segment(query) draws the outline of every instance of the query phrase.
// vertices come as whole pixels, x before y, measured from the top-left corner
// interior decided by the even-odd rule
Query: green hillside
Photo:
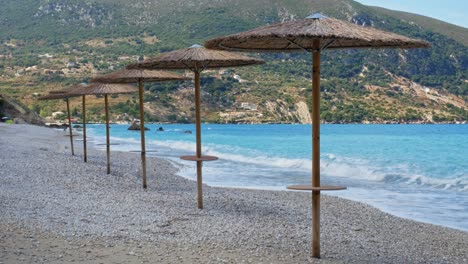
[[[440,34],[444,35],[457,41],[466,46],[468,46],[468,31],[466,28],[435,19],[428,17],[411,13],[391,10],[383,8],[377,7],[370,7],[379,13],[388,15],[398,19],[413,22],[427,29]]]
[[[142,57],[192,45],[213,37],[234,33],[270,23],[302,18],[311,13],[320,12],[329,16],[429,41],[433,48],[421,50],[351,50],[324,52],[322,76],[323,80],[323,113],[325,121],[338,122],[464,121],[468,119],[466,100],[468,96],[468,62],[467,29],[422,16],[367,6],[348,0],[324,0],[316,1],[294,0],[281,1],[213,0],[198,1],[172,0],[135,1],[113,0],[20,0],[16,1],[2,1],[0,12],[0,93],[19,98],[45,117],[60,107],[58,102],[38,102],[31,94],[41,94],[48,90],[84,81],[97,74],[113,71]],[[245,69],[241,68],[224,72],[214,72],[204,78],[205,119],[216,122],[306,122],[307,118],[299,106],[304,102],[310,106],[310,59],[308,54],[278,54],[251,54],[268,60],[266,65]],[[157,121],[192,121],[191,94],[186,92],[193,84],[183,83],[147,85],[148,118]],[[134,98],[122,97],[113,107],[115,116],[129,112],[132,117],[137,108]],[[103,107],[96,101],[92,116],[99,122]],[[252,111],[241,107],[242,102],[255,104],[259,109]]]

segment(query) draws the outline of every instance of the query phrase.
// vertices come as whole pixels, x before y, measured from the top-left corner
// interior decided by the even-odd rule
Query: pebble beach
[[[71,155],[67,133],[63,131],[28,125],[8,125],[0,122],[0,264],[13,263],[468,263],[468,232],[414,221],[396,217],[364,204],[322,194],[321,205],[321,259],[310,258],[311,230],[311,194],[306,192],[253,190],[204,186],[204,210],[197,209],[196,183],[177,175],[177,167],[163,159],[147,158],[148,189],[144,191],[141,186],[140,155],[128,152],[111,152],[111,174],[106,174],[106,157],[103,151],[88,149],[88,163],[83,162],[82,142],[75,139],[75,156]]]

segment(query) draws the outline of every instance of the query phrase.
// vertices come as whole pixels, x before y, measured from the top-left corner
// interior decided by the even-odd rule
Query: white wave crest
[[[390,166],[386,164],[373,164],[369,161],[364,159],[340,157],[330,154],[325,156],[321,163],[321,173],[331,176],[346,178],[361,179],[373,181],[393,183],[403,183],[411,185],[427,186],[431,187],[461,191],[468,191],[468,175],[458,175],[447,178],[437,178],[427,176],[411,167],[407,164],[399,164]]]
[[[391,165],[373,162],[369,160],[352,157],[344,157],[329,153],[324,153],[321,157],[321,175],[359,180],[363,180],[392,183],[401,183],[412,185],[424,186],[468,192],[468,175],[458,175],[448,178],[437,178],[428,176],[421,172],[416,170],[407,164],[395,164]],[[223,161],[227,162],[225,166],[230,166],[229,163],[237,167],[242,163],[260,167],[264,169],[272,168],[279,168],[291,170],[293,172],[310,173],[312,168],[311,159],[291,158],[264,155],[256,150],[248,150],[233,146],[229,148],[230,153],[226,152],[227,146],[223,145],[209,144],[204,144],[203,149],[203,154],[217,156]],[[171,152],[194,153],[196,146],[195,142],[170,140],[162,141],[152,141],[147,143],[159,149],[164,147]],[[124,142],[129,145],[135,145],[140,143],[139,139],[133,138],[123,138],[113,137],[114,141]],[[250,153],[246,156],[242,153]]]

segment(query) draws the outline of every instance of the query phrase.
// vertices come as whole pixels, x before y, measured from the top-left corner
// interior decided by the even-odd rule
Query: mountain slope
[[[468,31],[466,28],[425,16],[415,14],[406,12],[391,10],[379,7],[369,7],[375,10],[379,13],[391,16],[398,19],[407,21],[411,21],[427,29],[440,34],[444,35],[457,41],[466,46],[468,46]]]
[[[37,109],[52,109],[53,103],[38,103],[23,93],[41,93],[53,86],[60,86],[85,81],[91,76],[121,68],[127,63],[142,57],[203,42],[207,38],[234,33],[266,24],[305,17],[311,13],[318,12],[355,23],[374,27],[429,41],[433,48],[420,50],[349,50],[324,52],[322,74],[323,80],[325,119],[331,122],[358,122],[382,120],[434,120],[430,116],[437,116],[436,120],[467,120],[466,101],[468,94],[468,48],[466,44],[467,29],[421,16],[362,5],[350,0],[320,0],[316,1],[296,0],[277,1],[265,0],[144,0],[21,0],[17,1],[3,1],[0,11],[0,87],[7,93],[22,97]],[[227,108],[236,113],[243,101],[258,105],[258,110],[246,113],[257,121],[295,121],[308,120],[302,115],[303,101],[309,103],[310,58],[308,54],[273,54],[251,54],[265,59],[269,62],[263,66],[230,71],[226,74],[212,72],[214,77],[205,77],[207,119],[214,121],[227,121],[214,113]],[[148,85],[148,109],[155,109],[151,118],[159,120],[182,121],[191,119],[190,106],[177,103],[180,98],[189,99],[184,91],[191,88],[191,83],[169,85]],[[441,94],[451,93],[459,97],[448,102],[418,97],[412,88],[404,88],[411,83]],[[369,101],[378,98],[397,103],[401,111],[391,107],[378,110]],[[132,109],[119,105],[115,106],[116,113],[136,110],[131,100]],[[95,110],[98,121],[101,108],[98,104]],[[281,108],[280,115],[275,115],[275,107]],[[239,76],[248,81],[240,82],[234,76]],[[404,79],[409,81],[398,84]]]

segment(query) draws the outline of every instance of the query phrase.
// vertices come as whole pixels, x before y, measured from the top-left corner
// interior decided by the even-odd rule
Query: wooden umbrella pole
[[[198,159],[201,158],[202,153],[201,152],[201,119],[200,110],[201,106],[200,97],[200,71],[195,69],[195,94],[196,128],[196,155]],[[203,209],[202,185],[202,161],[197,160],[197,180],[198,202],[198,208]]]
[[[106,145],[107,163],[107,174],[110,174],[110,140],[109,114],[108,98],[108,94],[106,94],[104,95],[105,101],[105,110],[106,128]]]
[[[320,187],[320,40],[313,40],[313,49],[312,58],[313,62],[312,71],[312,140],[313,144],[312,149],[312,187]],[[312,256],[316,258],[320,258],[320,191],[312,191]]]
[[[70,112],[69,100],[68,98],[64,98],[66,99],[67,111],[68,118],[69,124],[69,130],[70,138],[71,150],[73,156],[74,154],[74,150],[73,139],[73,135],[71,119]]]
[[[143,188],[145,189],[147,188],[146,169],[146,159],[145,138],[145,127],[144,116],[143,95],[143,83],[142,79],[138,79],[139,91],[139,107],[140,121],[141,143],[141,152],[142,174],[142,178]]]
[[[86,134],[86,109],[85,104],[86,100],[85,99],[85,95],[83,95],[82,98],[82,113],[83,131],[83,145],[84,151],[83,149],[84,155],[84,162],[87,162],[87,157]]]

